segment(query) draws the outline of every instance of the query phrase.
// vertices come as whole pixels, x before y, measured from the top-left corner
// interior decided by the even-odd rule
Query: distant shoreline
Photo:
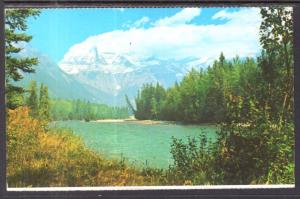
[[[102,119],[86,121],[84,120],[76,120],[78,121],[90,123],[129,123],[145,125],[160,125],[158,124],[165,125],[191,125],[210,126],[216,126],[219,124],[213,123],[186,123],[178,121],[172,121],[154,120],[140,120],[133,118],[135,117],[129,117],[131,118],[121,119]],[[60,120],[56,121],[52,121],[52,123],[67,121],[73,121],[71,120]]]
[[[125,123],[123,122],[139,124],[144,125],[157,125],[161,124],[166,125],[170,124],[181,125],[201,125],[214,126],[217,124],[208,123],[196,124],[192,124],[184,123],[176,121],[171,121],[153,120],[140,120],[136,119],[133,117],[125,119],[102,119],[90,121],[88,122],[103,123]]]
[[[164,124],[170,124],[170,123],[174,124],[177,122],[167,121],[163,121],[147,120],[138,120],[134,118],[129,118],[127,119],[103,119],[91,121],[89,122],[104,123],[120,123],[127,122],[140,124],[147,125]]]

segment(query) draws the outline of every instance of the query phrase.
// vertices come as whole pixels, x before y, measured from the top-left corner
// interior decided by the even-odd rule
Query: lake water
[[[54,126],[61,127],[66,127],[73,130],[74,134],[80,136],[88,147],[93,150],[104,154],[107,158],[118,159],[124,157],[129,163],[133,164],[137,167],[149,166],[159,168],[167,168],[172,162],[172,158],[170,152],[171,136],[186,141],[190,137],[196,137],[200,135],[202,131],[206,133],[208,139],[215,140],[215,135],[216,127],[209,125],[189,125],[167,124],[157,124],[147,125],[134,122],[104,123],[76,121],[62,121],[60,122],[55,122]]]

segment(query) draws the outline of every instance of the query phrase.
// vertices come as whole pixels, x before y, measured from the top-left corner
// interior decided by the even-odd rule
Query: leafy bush
[[[171,184],[185,184],[189,181],[189,184],[207,184],[211,183],[212,174],[211,165],[213,158],[211,155],[212,151],[211,145],[206,138],[205,134],[201,134],[200,139],[193,138],[189,138],[185,145],[182,140],[178,139],[172,138],[171,153],[174,160],[174,164],[170,166],[169,171],[172,175],[168,175],[169,180]]]

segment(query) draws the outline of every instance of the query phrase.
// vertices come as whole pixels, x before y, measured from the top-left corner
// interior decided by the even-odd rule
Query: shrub
[[[212,146],[211,142],[208,142],[204,133],[203,132],[199,138],[189,138],[186,144],[180,139],[172,138],[171,153],[174,160],[174,164],[170,166],[168,173],[168,179],[171,184],[181,184],[179,185],[188,184],[211,184],[213,175],[212,166],[213,160],[212,151],[211,145]]]

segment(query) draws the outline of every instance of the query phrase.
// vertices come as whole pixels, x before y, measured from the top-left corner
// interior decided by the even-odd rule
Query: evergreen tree
[[[219,63],[222,68],[225,64],[225,57],[222,51],[219,58]]]
[[[50,119],[50,105],[48,91],[48,87],[44,86],[43,83],[42,83],[40,87],[39,105],[39,115],[40,119],[46,120],[49,121]]]
[[[32,37],[24,33],[27,29],[26,21],[28,17],[34,16],[34,17],[39,15],[40,11],[35,9],[6,9],[5,16],[5,80],[6,104],[7,108],[14,109],[22,104],[22,95],[24,92],[24,88],[14,85],[13,82],[22,79],[21,71],[26,73],[30,73],[34,72],[33,66],[37,64],[38,60],[35,58],[27,58],[29,57],[22,58],[16,57],[15,54],[20,52],[23,48],[19,47],[20,42],[29,42]]]
[[[39,114],[39,109],[37,90],[37,85],[36,81],[31,81],[29,88],[29,96],[26,101],[27,101],[26,103],[29,108],[30,108],[30,112],[31,116],[37,118]]]

